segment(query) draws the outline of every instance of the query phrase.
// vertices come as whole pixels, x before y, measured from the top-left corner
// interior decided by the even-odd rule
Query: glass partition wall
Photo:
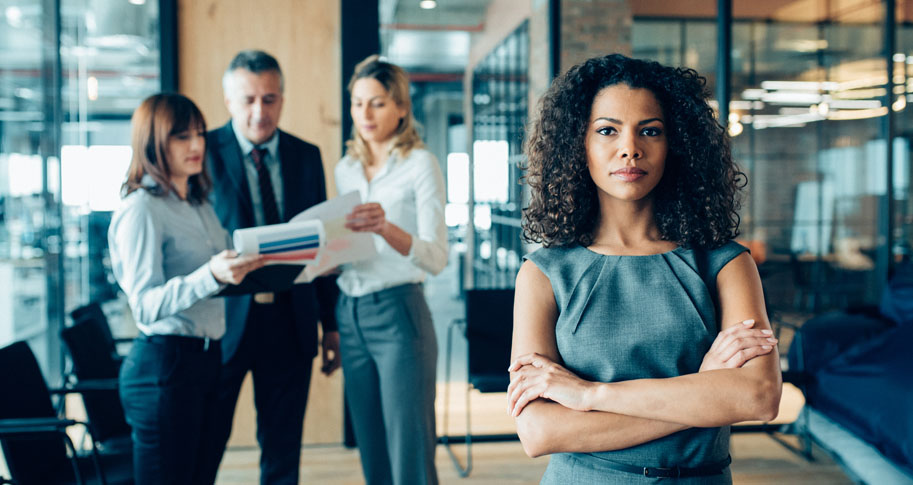
[[[739,25],[734,37],[747,55],[733,75],[733,109],[730,116],[731,128],[746,127],[733,141],[733,153],[747,163],[751,184],[743,215],[745,236],[765,253],[760,269],[767,280],[768,297],[775,308],[811,311],[874,300],[878,285],[876,268],[879,198],[886,191],[877,184],[884,181],[884,154],[877,147],[881,124],[877,116],[882,101],[874,98],[875,71],[885,72],[880,39],[881,26],[836,22],[764,24],[752,21]]]
[[[913,70],[913,37],[905,19],[886,24],[885,4],[874,2],[857,9],[832,9],[829,2],[820,1],[800,16],[785,8],[773,9],[764,16],[736,18],[732,25],[731,97],[727,125],[732,136],[733,155],[750,181],[741,212],[741,239],[751,248],[765,282],[768,303],[772,311],[807,313],[864,304],[877,304],[891,266],[910,256],[911,207],[910,202],[910,115],[908,107],[913,86],[908,79]],[[635,16],[632,32],[632,55],[694,68],[708,78],[708,89],[715,94],[716,20],[711,18],[672,19]],[[896,53],[886,56],[886,39],[896,30]],[[889,111],[892,116],[893,143],[888,151]],[[735,13],[747,10],[735,1]],[[888,56],[894,66],[889,80]]]
[[[119,204],[120,191],[132,153],[130,146],[130,120],[133,111],[144,98],[160,90],[159,3],[152,0],[61,0],[63,16],[60,47],[63,72],[62,110],[64,117],[61,138],[61,192],[60,196],[64,241],[65,308],[67,312],[90,301],[103,302],[115,334],[121,335],[135,330],[123,299],[118,298],[118,288],[111,274],[107,250],[107,230],[112,212]]]
[[[906,93],[893,91],[884,42],[894,24],[885,25],[883,6],[873,10],[837,13],[807,22],[742,21],[734,23],[734,50],[743,54],[733,65],[733,98],[730,104],[729,129],[733,137],[733,153],[749,174],[750,185],[743,211],[743,236],[755,250],[772,310],[814,312],[860,305],[877,304],[893,258],[902,257],[896,244],[902,239],[897,231],[888,232],[893,200],[909,198],[909,143],[896,135],[889,150],[888,115],[905,112]]]
[[[529,31],[528,21],[523,23],[486,56],[473,71],[472,160],[472,205],[468,225],[473,229],[472,244],[470,257],[472,286],[476,288],[497,288],[512,287],[523,254],[520,233],[522,187],[519,183],[528,110]]]
[[[892,111],[894,112],[894,170],[892,174],[895,190],[893,196],[895,207],[892,226],[894,233],[892,253],[895,264],[905,261],[913,260],[913,197],[911,197],[911,181],[913,181],[913,161],[910,154],[913,149],[913,18],[909,14],[913,6],[912,2],[905,2],[907,15],[899,15],[896,20],[894,65],[894,79]]]
[[[742,236],[758,260],[772,310],[811,312],[861,303],[876,303],[892,264],[910,259],[913,236],[913,202],[910,197],[913,82],[913,32],[908,1],[861,2],[854,9],[823,0],[766,3],[734,0],[734,10],[729,128],[735,156],[751,181],[741,213]],[[19,339],[29,339],[51,377],[59,368],[59,345],[54,340],[68,310],[92,300],[109,300],[108,313],[122,307],[106,267],[106,228],[129,155],[129,115],[141,99],[161,86],[160,11],[163,0],[0,0],[0,289],[0,345]],[[465,134],[472,137],[472,157],[456,153],[452,162],[466,177],[448,169],[448,182],[455,185],[447,219],[466,228],[469,284],[478,287],[511,286],[523,251],[518,234],[523,188],[518,184],[528,106],[529,32],[525,23],[491,51],[472,73],[472,115]],[[708,78],[708,89],[715,93],[717,27],[713,0],[703,0],[701,17],[663,13],[638,13],[642,3],[633,2],[632,55],[696,68]],[[462,146],[462,132],[452,129],[453,146]],[[897,6],[897,15],[887,15],[886,5]]]
[[[29,340],[37,356],[46,365],[58,362],[54,342],[48,341],[48,328],[59,328],[56,320],[61,300],[56,292],[60,249],[60,223],[55,201],[59,191],[57,146],[58,132],[54,124],[58,116],[55,107],[59,72],[57,51],[44,47],[56,41],[58,7],[51,2],[3,0],[0,4],[0,134],[0,289],[0,345],[17,340]]]
[[[61,372],[60,346],[57,336],[68,311],[92,300],[106,302],[106,312],[115,317],[125,309],[108,270],[106,231],[110,215],[119,200],[119,191],[130,157],[130,114],[143,98],[160,90],[159,3],[153,0],[0,0],[0,346],[18,340],[28,341],[52,384]]]
[[[910,200],[910,111],[906,105],[913,95],[913,33],[905,2],[865,2],[852,6],[821,0],[767,3],[734,0],[733,7],[729,113],[725,123],[732,134],[733,155],[750,179],[741,210],[741,240],[750,246],[763,277],[771,311],[807,313],[877,302],[892,266],[910,257],[913,205]],[[526,112],[520,94],[529,88],[521,78],[528,63],[525,25],[495,48],[473,73],[473,114],[471,135],[474,149],[473,237],[468,260],[475,286],[511,286],[522,252],[517,224],[523,200],[516,165],[502,160],[522,160],[522,143]],[[717,94],[717,1],[705,0],[687,8],[663,8],[650,11],[650,3],[631,2],[633,17],[631,36],[632,56],[694,68],[707,78],[707,91]],[[897,16],[887,15],[888,4],[897,7]],[[886,43],[894,35],[894,47]]]

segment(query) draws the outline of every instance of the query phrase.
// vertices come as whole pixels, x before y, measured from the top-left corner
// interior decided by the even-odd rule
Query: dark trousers
[[[202,457],[210,453],[206,448],[212,444],[209,439],[214,423],[211,410],[216,398],[221,362],[220,342],[191,337],[173,336],[142,336],[137,338],[121,367],[119,389],[127,420],[132,429],[134,460],[134,471],[137,485],[152,484],[202,484]]]
[[[235,353],[222,367],[217,401],[213,411],[217,423],[213,438],[215,452],[207,458],[208,474],[205,483],[213,483],[231,431],[235,409],[242,383],[248,372],[252,372],[254,389],[254,402],[256,407],[257,437],[261,450],[260,465],[260,484],[298,484],[303,425],[313,359],[311,349],[302,349],[291,317],[291,306],[287,294],[280,294],[275,304],[252,303],[242,339]]]

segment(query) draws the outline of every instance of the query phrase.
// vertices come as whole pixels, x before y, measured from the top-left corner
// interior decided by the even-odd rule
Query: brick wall
[[[633,20],[630,2],[635,0],[561,0],[561,49],[560,70],[564,71],[574,65],[593,57],[614,53],[631,54],[631,29]]]

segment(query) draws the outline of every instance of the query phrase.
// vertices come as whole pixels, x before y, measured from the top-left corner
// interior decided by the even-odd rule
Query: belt
[[[205,352],[215,348],[219,339],[212,339],[208,337],[200,337],[176,335],[164,335],[160,334],[148,335],[140,333],[137,338],[146,342],[154,344],[166,344],[176,346],[186,350]]]
[[[258,304],[265,305],[276,303],[280,303],[290,301],[290,292],[286,289],[285,291],[273,292],[260,292],[252,294],[252,301]]]
[[[414,291],[423,292],[423,283],[406,283],[396,286],[390,287],[360,296],[348,296],[343,293],[339,296],[345,296],[355,302],[362,302],[371,301],[374,303],[379,303],[379,302],[389,298],[394,297]]]
[[[615,470],[644,476],[654,478],[669,478],[710,476],[722,474],[732,461],[731,456],[727,456],[725,460],[713,464],[692,468],[679,467],[677,466],[669,468],[655,467],[642,467],[614,462],[606,460],[601,461],[599,465]]]

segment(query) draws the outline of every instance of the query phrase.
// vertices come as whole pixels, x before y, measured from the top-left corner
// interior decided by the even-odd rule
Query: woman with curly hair
[[[517,276],[511,383],[508,392],[508,411],[515,417],[523,447],[530,456],[553,454],[541,483],[638,483],[664,477],[683,483],[730,483],[729,424],[747,420],[771,420],[777,415],[782,381],[757,269],[746,249],[732,241],[738,230],[738,193],[745,179],[731,159],[727,135],[714,118],[701,77],[694,71],[616,55],[588,59],[555,81],[543,99],[527,145],[530,203],[524,214],[524,237],[545,246],[528,255]]]

